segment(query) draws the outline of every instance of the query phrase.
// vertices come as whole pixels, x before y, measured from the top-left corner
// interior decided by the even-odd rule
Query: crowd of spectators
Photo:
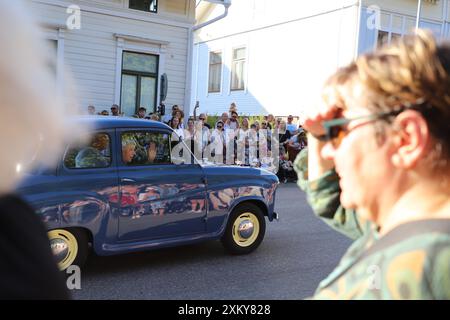
[[[282,182],[296,181],[297,177],[293,168],[293,163],[298,153],[307,145],[306,132],[291,114],[287,117],[275,117],[272,113],[252,120],[246,116],[240,116],[235,103],[231,103],[229,110],[217,118],[213,127],[207,122],[208,118],[206,113],[197,114],[198,104],[194,110],[194,114],[188,118],[185,127],[185,114],[178,105],[173,105],[171,109],[162,116],[158,112],[148,113],[145,107],[140,107],[133,117],[138,118],[164,122],[170,126],[174,132],[172,136],[172,147],[183,141],[197,158],[207,161],[224,164],[272,168],[276,172]],[[88,105],[88,115],[122,116],[119,105],[113,104],[109,111],[105,109],[97,113],[94,106]]]

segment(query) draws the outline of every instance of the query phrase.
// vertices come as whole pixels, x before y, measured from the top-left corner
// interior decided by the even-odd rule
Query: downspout
[[[444,1],[443,4],[443,30],[441,34],[441,40],[443,40],[446,38],[448,31],[447,19],[448,17],[448,1]]]
[[[361,19],[362,11],[362,0],[358,0],[358,4],[357,2],[358,8],[357,27],[356,31],[355,48],[354,56],[354,60],[356,60],[359,54],[360,38],[361,23],[362,23]]]
[[[418,0],[418,5],[417,9],[416,20],[415,31],[417,32],[419,28],[420,24],[420,19],[422,7],[422,0]]]
[[[184,106],[185,112],[187,107],[188,113],[184,120],[186,126],[188,120],[191,109],[191,100],[192,80],[192,76],[193,48],[193,44],[194,32],[206,26],[211,24],[224,18],[228,15],[228,10],[231,4],[232,3],[228,1],[224,1],[222,4],[225,10],[224,13],[210,20],[198,25],[189,28],[188,41],[187,63],[186,70],[186,77],[185,100]]]

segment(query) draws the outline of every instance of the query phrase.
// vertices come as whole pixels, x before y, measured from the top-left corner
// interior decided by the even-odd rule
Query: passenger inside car
[[[110,163],[109,146],[109,139],[108,135],[103,133],[98,133],[100,134],[95,134],[90,144],[78,151],[78,152],[75,158],[75,168],[99,168],[108,167]]]
[[[148,158],[148,163],[153,163],[157,162],[157,148],[156,143],[152,141],[149,145],[147,150]]]
[[[131,163],[136,153],[135,148],[136,148],[136,144],[130,140],[122,140],[122,158],[124,163],[129,164]]]

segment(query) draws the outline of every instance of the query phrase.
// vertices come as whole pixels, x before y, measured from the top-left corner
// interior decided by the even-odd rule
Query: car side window
[[[171,158],[170,154],[171,150],[170,145],[170,134],[161,132],[139,131],[134,131],[130,132],[125,132],[121,134],[122,160],[125,165],[130,166],[141,166],[159,164],[171,164]]]
[[[111,149],[110,136],[106,133],[96,133],[88,140],[81,144],[70,145],[64,157],[64,164],[66,168],[71,169],[103,168],[111,166]]]

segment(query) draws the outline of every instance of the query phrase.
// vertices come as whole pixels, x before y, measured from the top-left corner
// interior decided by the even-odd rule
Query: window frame
[[[212,50],[214,51],[209,51],[208,72],[208,94],[213,93],[211,94],[217,93],[221,93],[222,91],[222,86],[223,56],[223,51],[221,50]],[[219,73],[220,73],[218,86],[218,90],[211,91],[210,87],[211,75],[211,66],[216,66],[219,65]],[[211,64],[211,55],[213,54],[220,54],[220,64],[218,63]]]
[[[118,153],[120,156],[118,162],[122,168],[131,168],[153,167],[160,166],[177,165],[172,162],[172,158],[171,153],[172,153],[171,140],[171,136],[172,132],[163,130],[157,130],[150,128],[125,128],[122,130],[118,131],[118,143],[119,149]],[[137,164],[129,165],[123,161],[122,146],[122,135],[129,133],[143,133],[160,134],[167,134],[169,138],[169,151],[170,163],[157,163]]]
[[[377,29],[376,35],[375,48],[376,49],[377,49],[385,45],[389,45],[393,43],[391,42],[394,41],[393,35],[397,35],[400,37],[398,38],[403,38],[404,35],[403,32],[399,33],[392,30],[387,30],[383,28],[379,28],[381,29]],[[388,37],[386,43],[382,44],[379,43],[379,38],[380,32],[386,33]]]
[[[247,86],[247,77],[246,72],[248,61],[248,57],[247,55],[248,51],[248,47],[245,45],[240,45],[242,46],[237,46],[232,48],[231,53],[231,59],[230,80],[230,92],[237,91],[245,91]],[[242,79],[243,87],[241,88],[233,88],[233,75],[236,73],[234,69],[235,63],[237,61],[244,61],[244,65],[245,69],[242,70],[242,74],[243,80]],[[235,51],[240,49],[245,49],[245,53],[244,58],[238,59],[234,59],[234,55]]]
[[[60,166],[63,170],[67,172],[71,172],[83,170],[89,170],[87,171],[97,170],[110,169],[115,166],[114,164],[114,160],[113,145],[114,141],[112,138],[113,135],[114,137],[114,133],[110,131],[106,131],[100,130],[102,131],[95,131],[89,134],[90,138],[91,137],[98,134],[105,134],[108,136],[109,140],[109,148],[110,158],[109,165],[104,167],[91,167],[75,168],[77,167],[71,168],[66,166],[65,161],[66,156],[70,148],[73,144],[73,142],[69,144],[66,145],[65,150],[63,154],[62,161],[60,161],[61,165]]]
[[[156,14],[158,13],[158,9],[159,5],[158,4],[158,0],[151,0],[156,2],[155,6],[155,10],[154,11],[150,10],[150,7],[149,10],[145,10],[133,8],[129,7],[131,6],[131,0],[128,0],[128,9],[133,10],[144,12],[147,12]]]
[[[153,110],[147,110],[147,112],[155,112],[157,107],[158,99],[158,93],[159,81],[158,77],[159,71],[159,59],[160,59],[159,55],[147,53],[139,52],[128,50],[122,50],[122,58],[120,80],[121,84],[120,89],[120,100],[119,105],[122,106],[122,94],[123,82],[122,80],[124,75],[136,76],[136,87],[135,110],[135,114],[137,114],[139,109],[141,106],[141,81],[142,77],[146,77],[155,78],[156,82],[154,96],[154,105]],[[126,53],[132,53],[142,55],[153,56],[157,58],[156,65],[156,73],[152,73],[143,71],[139,71],[124,69],[124,60],[123,58]]]

